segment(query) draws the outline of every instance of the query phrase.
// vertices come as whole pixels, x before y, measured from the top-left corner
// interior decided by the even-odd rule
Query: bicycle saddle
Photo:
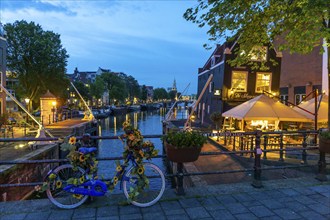
[[[95,147],[82,147],[78,149],[79,152],[85,155],[85,154],[89,154],[97,151],[97,148]]]

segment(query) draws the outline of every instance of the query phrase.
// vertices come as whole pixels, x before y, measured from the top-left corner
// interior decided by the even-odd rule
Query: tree
[[[126,84],[121,74],[116,73],[112,72],[106,72],[101,74],[101,78],[102,78],[105,84],[105,88],[108,90],[109,94],[109,104],[112,98],[112,100],[114,100],[122,102],[124,102],[125,98],[127,98],[128,93],[127,91]]]
[[[131,101],[135,98],[133,97],[140,97],[140,87],[137,80],[132,76],[127,76],[125,73],[123,77],[126,83],[126,87],[128,90],[128,97]]]
[[[175,98],[177,97],[177,91],[175,90],[171,90],[168,94],[169,97],[172,101],[176,99]]]
[[[7,33],[7,41],[8,45],[7,54],[7,66],[9,70],[17,74],[20,86],[18,87],[16,92],[22,97],[27,97],[33,102],[38,103],[40,96],[44,94],[49,89],[54,95],[64,97],[64,93],[69,84],[69,82],[65,75],[68,56],[66,51],[61,44],[60,35],[50,31],[44,31],[40,25],[36,25],[33,21],[29,23],[23,20],[21,21],[17,21],[12,24],[8,23],[4,27]]]
[[[98,100],[101,98],[105,91],[105,84],[101,76],[96,76],[95,82],[90,85],[90,92],[91,96],[93,96],[97,101],[98,104]]]
[[[168,94],[166,90],[167,89],[161,88],[156,88],[155,90],[154,88],[153,94],[153,98],[154,100],[158,100],[167,99],[168,98]]]
[[[253,51],[256,47],[270,44],[270,47],[282,50],[288,50],[292,53],[306,54],[310,52],[317,46],[321,46],[321,52],[328,51],[328,85],[330,88],[330,58],[329,54],[330,28],[330,0],[289,0],[275,1],[253,0],[224,0],[220,1],[210,0],[199,0],[199,4],[196,7],[187,9],[184,15],[185,19],[197,24],[200,28],[208,25],[209,28],[207,32],[210,36],[210,41],[218,41],[225,38],[229,40],[236,38],[239,46],[234,53],[239,54],[235,60],[229,64],[234,65],[241,65],[247,63],[250,54],[245,51]],[[330,120],[328,120],[328,128],[330,128]],[[330,119],[330,110],[327,118]],[[329,97],[329,108],[330,106],[330,95]]]
[[[141,100],[143,100],[145,102],[147,100],[148,94],[147,88],[144,84],[141,89]]]

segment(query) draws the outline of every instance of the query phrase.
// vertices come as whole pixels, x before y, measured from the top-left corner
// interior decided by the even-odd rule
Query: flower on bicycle
[[[83,196],[84,195],[78,194],[73,194],[73,197],[77,199],[81,199]]]
[[[113,179],[113,184],[114,186],[117,185],[118,181],[118,177],[116,175]]]
[[[36,185],[34,188],[35,191],[38,192],[42,189],[41,188],[40,185]]]
[[[144,172],[144,167],[142,166],[141,165],[138,169],[137,173],[140,175],[142,175]]]
[[[61,180],[57,180],[56,183],[56,188],[61,188],[62,186],[62,181]]]
[[[72,136],[72,138],[71,136],[68,142],[69,144],[74,145],[76,144],[76,137]]]
[[[80,183],[84,183],[85,181],[85,177],[83,176],[82,175],[79,179]]]
[[[79,157],[79,161],[82,162],[86,161],[86,158],[84,154],[81,154]]]
[[[122,167],[123,166],[119,165],[116,167],[116,171],[118,172],[121,172],[122,171]]]

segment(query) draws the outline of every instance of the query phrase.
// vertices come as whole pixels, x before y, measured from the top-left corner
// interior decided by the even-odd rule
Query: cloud
[[[183,76],[182,80],[193,79],[197,85],[197,67],[203,65],[210,53],[201,47],[207,40],[206,31],[183,19],[183,14],[187,8],[196,3],[192,1],[82,1],[67,0],[57,1],[50,0],[24,1],[12,1],[4,0],[1,9],[1,16],[4,23],[11,23],[22,19],[40,24],[44,30],[50,30],[60,34],[63,46],[67,49],[70,56],[68,64],[68,71],[72,72],[75,67],[81,70],[95,70],[100,66],[133,75],[139,82],[145,79],[154,79],[157,88],[171,86],[174,77],[168,77],[168,73],[175,75],[175,70],[179,69]],[[152,77],[153,73],[163,74],[166,85],[161,86],[157,77]],[[176,82],[180,83],[181,79],[179,75]],[[190,75],[195,73],[194,78]]]

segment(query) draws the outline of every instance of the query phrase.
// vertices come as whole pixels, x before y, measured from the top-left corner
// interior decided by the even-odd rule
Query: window
[[[286,105],[288,105],[288,95],[280,95],[281,102]]]
[[[267,57],[267,47],[265,46],[257,46],[253,48],[249,55],[250,55],[250,59],[253,61],[266,61]]]
[[[271,90],[271,73],[257,73],[256,84],[256,91],[257,93],[261,93],[265,91],[268,92],[272,91]]]
[[[233,92],[246,92],[247,90],[247,72],[237,71],[233,71],[232,74],[232,84],[231,88]]]
[[[306,94],[295,94],[295,105],[298,105],[306,98]]]

